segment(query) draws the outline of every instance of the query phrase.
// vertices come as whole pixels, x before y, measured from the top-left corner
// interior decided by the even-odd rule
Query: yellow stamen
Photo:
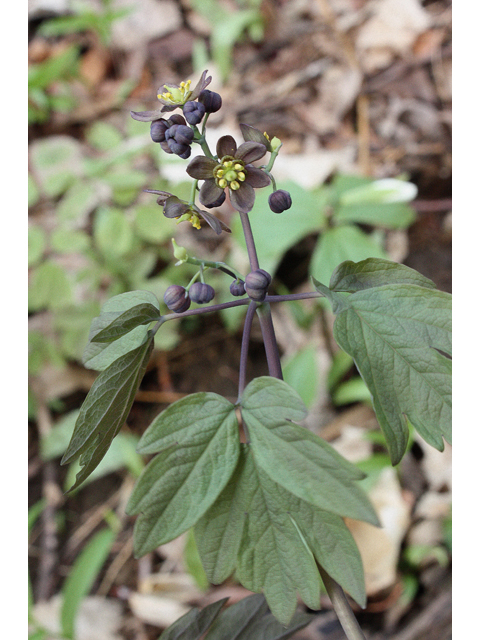
[[[245,180],[246,176],[247,175],[243,172],[241,171],[237,173],[237,179],[241,182],[243,182]]]
[[[244,167],[241,164],[237,163],[234,165],[234,169],[237,171],[242,171]]]
[[[232,181],[229,186],[230,189],[234,190],[234,191],[239,189],[240,188],[240,184],[236,181]]]
[[[223,178],[221,178],[218,182],[218,186],[221,188],[225,188],[227,185],[227,180],[226,180]]]

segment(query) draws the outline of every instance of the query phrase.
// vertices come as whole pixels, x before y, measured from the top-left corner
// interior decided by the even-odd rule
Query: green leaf
[[[411,201],[416,197],[418,190],[414,184],[406,181],[393,178],[387,178],[374,181],[370,181],[364,184],[359,183],[355,186],[351,183],[352,188],[344,191],[339,195],[339,204],[345,206],[353,206],[362,204],[372,205],[379,204],[402,203]]]
[[[88,368],[102,371],[118,358],[139,346],[144,342],[148,331],[148,327],[141,325],[133,329],[127,334],[117,339],[112,343],[106,343],[94,342],[95,337],[125,312],[139,305],[145,304],[150,305],[159,311],[159,302],[155,295],[149,291],[143,290],[137,290],[120,294],[111,298],[104,303],[99,316],[95,317],[92,321],[87,345],[84,351],[82,362]]]
[[[332,273],[339,264],[347,259],[357,261],[372,257],[388,258],[383,249],[373,237],[368,235],[353,225],[345,225],[327,229],[320,236],[312,256],[310,264],[310,274],[321,282],[329,282]]]
[[[99,151],[108,151],[118,146],[124,138],[118,128],[106,122],[101,121],[97,121],[90,126],[86,133],[86,138],[89,143]]]
[[[46,235],[44,229],[38,226],[29,226],[28,231],[28,266],[31,267],[40,261],[43,256],[46,244]]]
[[[370,258],[356,263],[350,260],[344,262],[335,269],[332,275],[329,286],[330,290],[353,293],[358,291],[387,284],[412,284],[432,289],[436,289],[435,283],[413,269],[401,264],[387,260],[376,258]]]
[[[380,425],[385,435],[393,464],[397,464],[404,454],[408,439],[407,423],[410,422],[427,442],[439,450],[444,448],[443,437],[451,443],[451,361],[441,353],[451,354],[451,298],[450,294],[412,284],[392,284],[359,291],[347,297],[344,308],[337,316],[334,326],[334,337],[341,348],[352,356],[372,395],[374,408]]]
[[[263,640],[286,640],[298,631],[311,623],[315,615],[296,612],[287,627],[278,622],[269,611],[264,596],[260,594],[254,594],[243,599],[229,607],[221,613],[204,640]]]
[[[32,276],[29,288],[29,310],[34,311],[46,308],[54,310],[58,310],[71,304],[72,298],[72,289],[67,274],[62,266],[51,260],[46,260],[37,267]]]
[[[186,569],[194,579],[196,584],[202,591],[206,591],[209,587],[210,583],[207,577],[201,561],[198,549],[194,535],[194,530],[190,529],[188,533],[184,549],[183,560]]]
[[[158,308],[150,303],[142,303],[126,310],[92,338],[92,342],[111,342],[126,334],[139,325],[149,324],[154,321],[158,321],[161,317]]]
[[[140,453],[160,452],[149,464],[142,474],[132,493],[127,508],[129,514],[140,514],[135,525],[134,536],[134,550],[137,557],[143,555],[176,537],[193,526],[214,502],[225,487],[236,466],[239,453],[238,425],[233,404],[220,396],[212,393],[196,393],[172,404],[154,420],[142,437],[138,447]]]
[[[306,410],[299,396],[285,382],[269,377],[255,378],[247,387],[241,399],[242,417],[247,425],[256,462],[272,479],[297,497],[322,509],[344,517],[349,517],[378,525],[377,517],[363,490],[353,482],[363,478],[364,474],[337,453],[329,444],[310,431],[294,423],[306,416]]]
[[[164,216],[160,207],[156,204],[152,204],[138,205],[135,210],[135,219],[134,223],[136,232],[139,237],[148,242],[160,244],[172,237],[172,228],[171,221]]]
[[[215,584],[221,583],[237,568],[236,576],[245,587],[255,591],[263,590],[274,613],[284,622],[286,613],[291,614],[295,607],[295,590],[299,590],[310,603],[319,577],[318,572],[311,574],[312,555],[343,586],[362,607],[365,602],[365,590],[361,558],[351,535],[341,517],[320,509],[296,497],[268,477],[261,469],[252,446],[242,445],[238,465],[224,491],[196,525],[195,535],[200,555],[209,580]],[[276,594],[275,585],[288,585],[283,593]],[[303,587],[305,576],[310,576],[310,586]],[[301,571],[295,572],[296,558],[300,563]]]
[[[33,177],[29,172],[28,177],[28,208],[33,207],[39,201],[40,197],[39,190]]]
[[[53,250],[59,253],[65,254],[78,253],[84,253],[90,246],[90,237],[85,231],[58,228],[51,234],[51,245]]]
[[[62,588],[63,597],[60,618],[63,638],[73,639],[75,635],[75,620],[82,600],[89,592],[92,586],[109,554],[116,535],[110,528],[97,533],[87,544],[75,562],[66,579]]]
[[[70,136],[58,135],[38,140],[32,143],[29,148],[30,156],[33,172],[44,193],[48,196],[54,198],[64,193],[67,189],[82,172],[82,159],[80,143]]]
[[[96,212],[94,221],[93,234],[95,243],[99,250],[108,258],[119,258],[124,256],[132,249],[133,243],[133,232],[130,224],[123,210],[107,207],[101,207]]]
[[[56,213],[57,217],[60,222],[71,221],[86,221],[89,213],[94,210],[99,201],[99,195],[98,190],[95,185],[89,182],[75,181],[68,189],[56,207]]]
[[[149,335],[144,343],[116,360],[98,376],[81,408],[70,443],[60,464],[66,464],[80,457],[81,470],[71,491],[78,487],[96,467],[104,456],[114,438],[124,423],[130,411],[134,398],[144,374],[153,348],[153,336]]]
[[[83,481],[82,488],[88,484],[104,476],[127,468],[131,475],[137,479],[145,467],[142,457],[136,452],[136,448],[139,438],[130,433],[126,433],[120,432],[113,440],[102,459],[88,477]],[[78,460],[70,465],[64,483],[65,491],[68,491],[75,484],[75,477],[80,469],[80,464]]]
[[[339,206],[335,213],[335,219],[340,222],[353,222],[361,224],[366,224],[391,229],[403,229],[408,227],[415,221],[416,215],[415,211],[409,206],[401,202],[392,202],[388,203],[356,203],[348,205]]]
[[[158,640],[199,640],[211,625],[219,614],[221,609],[229,598],[224,598],[204,607],[202,610],[193,608],[162,633]]]
[[[348,404],[359,402],[364,402],[371,405],[371,394],[362,378],[358,376],[356,376],[339,385],[332,394],[332,400],[335,406],[342,406]]]
[[[299,529],[278,493],[278,486],[261,470],[252,446],[252,451],[248,450],[246,456],[243,490],[245,505],[245,522],[242,540],[238,556],[237,570],[236,574],[242,585],[254,592],[263,591],[273,614],[282,624],[287,625],[293,617],[297,601],[296,590],[311,609],[318,609],[320,605],[320,580],[318,570],[312,553]]]
[[[317,350],[314,346],[310,346],[301,349],[286,362],[283,366],[283,374],[285,382],[295,390],[300,396],[307,408],[311,406],[317,397],[319,385],[319,375],[317,361]]]
[[[244,450],[247,445],[241,445],[241,453],[236,467],[227,485],[214,503],[195,525],[195,537],[200,556],[209,581],[213,584],[221,584],[232,574],[236,566],[238,553],[241,542],[245,518],[244,487],[248,480],[245,476],[245,467],[246,455]]]

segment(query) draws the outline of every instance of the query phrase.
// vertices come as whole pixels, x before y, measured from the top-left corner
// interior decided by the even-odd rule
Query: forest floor
[[[223,109],[210,119],[220,135],[246,123],[281,138],[283,145],[277,180],[291,179],[305,189],[313,189],[338,174],[357,174],[377,179],[403,177],[417,186],[418,193],[411,205],[418,215],[407,229],[390,230],[384,235],[387,254],[432,279],[439,289],[451,292],[451,3],[447,0],[274,0],[253,1],[137,0],[131,12],[114,20],[102,39],[104,21],[83,22],[69,33],[41,31],[52,19],[72,15],[69,1],[29,1],[29,63],[32,68],[54,59],[73,45],[79,53],[74,76],[53,80],[44,90],[47,102],[68,84],[71,107],[62,110],[54,100],[29,126],[30,150],[41,141],[67,137],[84,146],[91,126],[101,121],[125,130],[131,109],[157,109],[157,87],[192,77],[193,62],[203,61],[214,79],[210,88],[222,94]],[[192,605],[202,606],[227,595],[233,603],[249,593],[232,580],[220,586],[203,588],[185,535],[139,561],[132,557],[133,520],[124,513],[135,475],[125,466],[96,479],[72,495],[63,493],[67,470],[59,465],[60,456],[42,454],[42,443],[64,416],[78,409],[95,377],[70,350],[60,361],[43,356],[30,376],[35,406],[30,415],[29,473],[30,507],[44,502],[30,533],[29,560],[36,619],[46,628],[59,629],[59,592],[76,559],[94,534],[114,519],[117,537],[81,609],[77,640],[151,640]],[[368,606],[357,615],[368,640],[448,640],[451,636],[451,451],[439,453],[417,440],[395,472],[386,468],[371,500],[391,513],[387,534],[373,539],[359,529],[354,533],[367,566]],[[220,315],[181,325],[180,340],[156,351],[124,430],[138,437],[162,408],[185,394],[205,390],[236,398],[241,331],[228,329]],[[369,403],[355,402],[336,407],[325,388],[319,390],[314,406],[312,427],[347,456],[363,444],[364,431],[379,428]],[[311,342],[318,346],[323,378],[331,361],[331,318],[325,311],[322,326],[300,327],[288,312],[275,311],[274,320],[282,355]],[[285,253],[275,275],[275,285],[294,291],[307,287],[307,264],[317,236],[309,236]],[[62,193],[42,190],[42,174],[31,170],[39,192],[30,210],[30,224],[52,233]],[[318,619],[294,637],[298,640],[341,640],[343,634],[325,595]],[[39,303],[30,314],[30,330],[55,341],[57,309]],[[267,374],[260,334],[254,325],[247,375]],[[57,261],[70,272],[82,270],[83,261],[64,250]],[[110,284],[108,268],[90,294],[100,300]],[[157,178],[158,169],[144,156],[131,165]],[[90,211],[81,224],[86,235],[93,235]],[[156,275],[165,267],[164,252],[150,270]],[[165,179],[176,181],[177,164],[165,169]],[[97,16],[105,14],[101,2],[87,2]],[[113,10],[129,7],[127,0],[112,0]],[[47,342],[35,342],[33,348],[48,353]],[[56,253],[48,244],[44,257]],[[225,27],[230,20],[244,27]],[[204,246],[216,246],[209,235]]]

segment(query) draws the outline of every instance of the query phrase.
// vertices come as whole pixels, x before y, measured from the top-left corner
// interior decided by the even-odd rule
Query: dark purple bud
[[[214,288],[210,285],[203,283],[199,282],[195,282],[189,289],[189,293],[190,299],[194,302],[198,304],[204,304],[210,302],[214,298],[215,294]]]
[[[175,141],[175,139],[169,139],[167,142],[171,152],[177,155],[184,155],[191,148],[187,145],[181,144]],[[184,156],[187,157],[191,154],[188,154]]]
[[[157,143],[165,142],[165,134],[169,126],[167,121],[163,119],[152,121],[150,129],[150,134],[153,141]]]
[[[249,297],[253,300],[260,302],[265,299],[268,287],[271,282],[271,276],[264,269],[259,269],[247,274],[245,281],[245,290]]]
[[[173,114],[168,120],[168,121],[171,127],[173,124],[186,125],[186,121],[185,121],[184,117],[179,114]]]
[[[226,198],[225,192],[222,192],[219,198],[214,202],[210,204],[206,205],[203,206],[206,206],[208,208],[213,208],[221,206],[224,202]]]
[[[166,140],[174,139],[178,143],[184,145],[188,145],[193,141],[194,133],[192,129],[185,125],[174,124],[166,131],[165,136]]]
[[[190,157],[192,151],[190,146],[187,146],[185,151],[182,153],[178,153],[177,155],[182,159],[186,159]]]
[[[270,195],[268,200],[270,208],[273,212],[278,214],[288,209],[292,206],[292,200],[290,194],[286,191],[281,189],[275,191]]]
[[[209,90],[203,90],[198,97],[198,101],[203,104],[207,113],[212,113],[217,112],[221,108],[222,104],[222,100],[221,96],[217,93]]]
[[[244,295],[245,293],[245,282],[242,280],[237,278],[236,280],[231,283],[230,288],[230,293],[234,296],[239,297]]]
[[[200,102],[191,101],[187,101],[183,107],[183,111],[185,119],[191,125],[196,125],[200,123],[203,118],[205,114],[205,106]]]
[[[164,296],[164,301],[167,307],[172,311],[177,313],[181,313],[185,311],[190,307],[191,301],[187,292],[185,288],[179,285],[170,285],[166,290]]]

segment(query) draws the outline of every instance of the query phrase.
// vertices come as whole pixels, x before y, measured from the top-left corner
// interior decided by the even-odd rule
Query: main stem
[[[268,367],[270,376],[280,379],[283,379],[279,352],[274,330],[269,303],[264,303],[257,307],[257,313],[259,320],[266,353]],[[252,231],[248,214],[244,212],[239,212],[245,239],[250,265],[252,271],[259,269],[259,263]]]
[[[348,640],[365,640],[365,637],[357,621],[342,589],[323,569],[320,565],[318,565],[321,576],[336,613]],[[283,380],[283,377],[278,347],[275,335],[269,302],[264,302],[257,307],[257,313],[260,322],[270,376]],[[247,250],[252,271],[259,268],[259,264],[254,240],[249,218],[247,213],[239,212],[246,243]],[[250,332],[253,303],[251,303],[248,310],[250,314],[244,326],[244,335],[242,343],[242,352],[245,351],[244,358],[246,359],[246,346]],[[240,379],[240,386],[243,380]]]
[[[365,637],[340,585],[331,578],[320,565],[317,565],[326,589],[331,601],[333,607],[348,640],[365,640]]]

